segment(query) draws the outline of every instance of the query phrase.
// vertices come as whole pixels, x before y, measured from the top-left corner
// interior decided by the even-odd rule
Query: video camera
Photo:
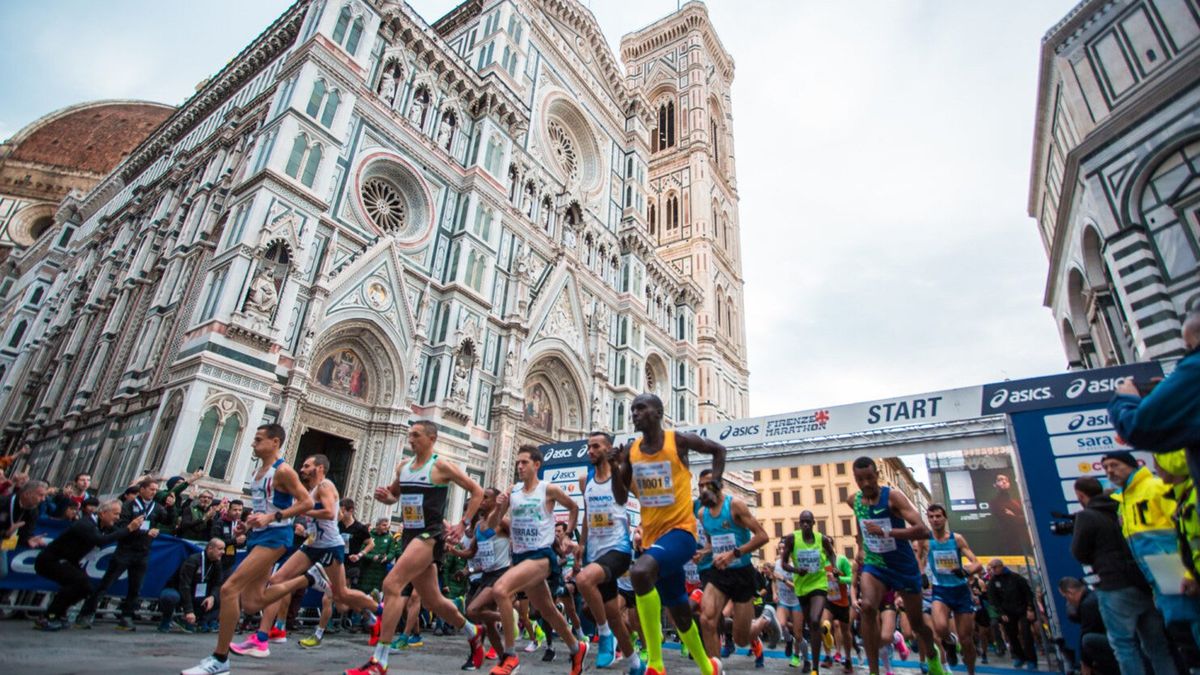
[[[1052,511],[1051,514],[1054,519],[1050,521],[1049,528],[1052,534],[1058,536],[1069,536],[1073,535],[1075,524],[1075,514],[1071,514]]]

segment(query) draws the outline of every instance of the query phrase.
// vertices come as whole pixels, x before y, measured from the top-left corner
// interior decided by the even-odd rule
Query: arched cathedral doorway
[[[577,438],[586,432],[586,423],[583,390],[578,377],[562,357],[552,354],[541,357],[530,366],[523,384],[524,405],[518,430],[517,445],[525,443],[541,444]]]

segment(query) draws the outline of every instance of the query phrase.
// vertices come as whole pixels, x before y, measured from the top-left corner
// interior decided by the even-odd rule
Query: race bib
[[[149,520],[143,520],[139,529],[144,532],[148,532],[151,528],[151,524]]]
[[[638,498],[643,507],[667,507],[675,504],[675,497],[670,462],[657,462],[637,463],[633,465],[634,478],[637,486]]]
[[[529,526],[517,526],[514,524],[511,528],[511,540],[519,548],[526,551],[535,549],[540,542],[542,533],[541,529],[535,525]]]
[[[197,583],[195,589],[195,597],[202,598],[206,596],[207,584],[205,583]]]
[[[495,551],[495,538],[478,541],[477,546],[476,560],[481,569],[487,570],[494,566],[496,556]]]
[[[842,598],[841,591],[841,586],[836,579],[829,581],[828,587],[827,599],[831,601],[837,601]]]
[[[685,578],[688,583],[697,584],[700,582],[698,567],[694,562],[688,561],[684,566]]]
[[[796,561],[795,566],[805,573],[812,573],[820,570],[820,551],[816,549],[801,549],[796,552]]]
[[[594,531],[598,534],[605,534],[614,527],[614,523],[613,514],[608,509],[599,509],[588,512],[588,525],[590,530]]]
[[[940,550],[932,551],[935,573],[950,575],[960,567],[960,561],[956,551]]]
[[[876,519],[860,519],[860,530],[864,543],[869,551],[875,553],[885,553],[898,550],[896,540],[888,536],[892,530],[891,518],[878,518]],[[867,528],[868,523],[878,525],[883,531],[884,535],[873,535],[868,533]]]
[[[710,539],[712,543],[713,556],[734,551],[737,547],[735,535],[731,533],[711,535]]]
[[[400,500],[402,512],[403,527],[406,529],[422,529],[426,526],[423,511],[423,499],[421,495],[417,494],[402,494]]]

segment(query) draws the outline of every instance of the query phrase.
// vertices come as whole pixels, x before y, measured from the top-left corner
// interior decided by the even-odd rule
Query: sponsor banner
[[[1084,453],[1104,452],[1131,449],[1116,434],[1113,430],[1076,434],[1072,434],[1053,436],[1049,439],[1051,451],[1056,456],[1074,455]]]
[[[1072,479],[1087,476],[1091,476],[1103,479],[1106,475],[1100,461],[1104,454],[1094,454],[1059,458],[1055,460],[1056,468],[1060,477]],[[1133,451],[1132,453],[1140,466],[1152,466],[1152,453],[1143,451]],[[1069,500],[1074,501],[1074,495],[1070,494]]]
[[[152,541],[147,568],[140,595],[146,598],[157,598],[163,587],[186,557],[202,549],[201,545],[169,535],[161,534]],[[0,588],[7,589],[51,591],[59,588],[56,584],[38,575],[34,569],[34,562],[40,550],[20,547],[9,553],[10,574],[0,580]],[[116,543],[100,549],[94,550],[82,559],[82,567],[94,584],[100,581],[116,548]],[[71,523],[59,519],[41,518],[35,531],[50,541],[61,535]],[[127,588],[127,574],[123,574],[108,591],[109,595],[124,596]]]
[[[1094,403],[1107,403],[1112,397],[1119,380],[1131,376],[1138,382],[1146,382],[1163,375],[1161,365],[1156,362],[1143,362],[1108,368],[1076,371],[1062,374],[983,385],[981,413],[985,415],[1009,413]]]
[[[545,458],[554,455],[553,465],[548,466],[548,462],[544,460],[538,479],[548,481],[558,486],[578,504],[582,518],[584,506],[583,495],[578,484],[581,478],[590,478],[594,470],[587,455],[586,439],[579,441],[551,444],[540,446]],[[630,494],[626,506],[632,525],[638,525],[640,521],[640,506],[636,498]],[[555,504],[555,521],[567,522],[569,512],[565,507]],[[579,520],[577,527],[581,526],[583,520]]]
[[[586,466],[590,464],[587,454],[587,439],[581,439],[574,441],[546,444],[539,447],[543,454],[543,461],[542,466],[543,470],[551,467],[582,464]]]
[[[1044,419],[1047,433],[1051,435],[1062,434],[1069,434],[1108,430],[1112,428],[1106,408],[1097,408],[1075,413],[1069,413],[1053,415],[1047,415]]]

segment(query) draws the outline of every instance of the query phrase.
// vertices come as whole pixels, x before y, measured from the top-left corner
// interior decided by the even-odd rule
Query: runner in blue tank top
[[[982,567],[963,535],[948,531],[946,509],[940,504],[931,504],[925,512],[933,534],[930,540],[917,542],[918,556],[922,560],[921,568],[927,571],[932,584],[932,605],[931,616],[935,633],[945,646],[951,639],[950,617],[954,618],[968,675],[975,674],[976,649],[974,640],[976,607],[968,582],[970,575],[980,572]],[[961,564],[964,557],[969,561],[966,565]]]
[[[252,443],[253,453],[261,463],[252,480],[253,510],[244,524],[250,529],[246,542],[248,553],[221,587],[220,625],[215,652],[193,668],[183,671],[181,675],[216,675],[229,672],[228,656],[233,635],[241,612],[254,613],[265,608],[264,591],[273,566],[291,543],[293,534],[292,519],[309,511],[314,501],[294,470],[281,459],[286,432],[279,423],[258,426]]]
[[[862,622],[861,633],[867,653],[870,675],[879,675],[879,612],[888,591],[893,591],[903,599],[904,610],[910,625],[917,635],[922,656],[926,657],[931,675],[943,675],[939,654],[934,644],[933,633],[923,619],[920,568],[910,541],[929,538],[930,533],[910,500],[903,493],[885,486],[881,488],[875,461],[868,457],[859,457],[853,464],[854,478],[860,490],[846,502],[853,509],[859,525],[857,560],[862,564],[860,603]]]

